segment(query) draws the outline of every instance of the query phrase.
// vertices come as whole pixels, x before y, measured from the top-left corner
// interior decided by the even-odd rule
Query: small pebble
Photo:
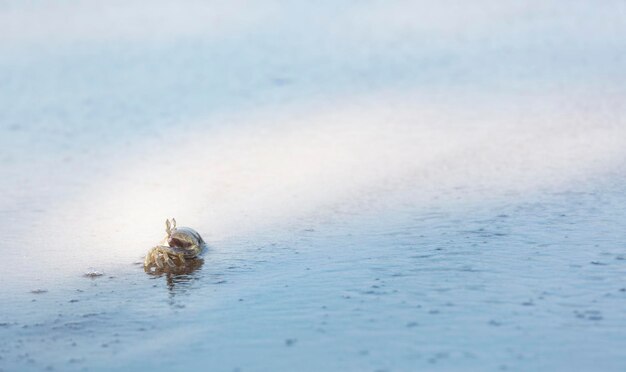
[[[99,277],[104,275],[104,273],[96,270],[92,268],[90,268],[84,275],[85,277],[94,278]]]
[[[295,339],[289,338],[291,339],[286,339],[285,342],[286,346],[293,346],[297,341],[297,339]]]

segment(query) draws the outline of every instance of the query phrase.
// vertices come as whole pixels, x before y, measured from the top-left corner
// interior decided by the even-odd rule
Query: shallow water
[[[195,1],[180,9],[166,2],[0,3],[0,206],[3,266],[0,272],[0,370],[166,370],[190,368],[224,371],[277,370],[621,370],[626,363],[626,229],[626,138],[624,6],[621,2],[572,2],[565,10],[559,1],[531,1],[519,6],[484,0],[480,7],[450,0],[440,4],[328,2],[320,5],[231,2],[228,6]],[[170,216],[200,232],[211,247],[195,270],[183,275],[147,275],[141,266],[142,255],[163,237],[163,221]]]
[[[406,205],[387,214],[339,211],[330,219],[306,218],[293,222],[292,227],[222,242],[220,247],[208,253],[199,269],[185,276],[149,276],[132,263],[95,279],[75,277],[60,285],[45,286],[46,293],[21,293],[4,300],[1,351],[8,370],[15,368],[96,369],[136,369],[209,368],[217,370],[299,369],[404,370],[417,368],[448,369],[550,369],[620,370],[626,361],[622,350],[625,328],[624,320],[626,252],[622,243],[626,237],[621,225],[626,216],[623,187],[609,184],[599,189],[579,188],[575,191],[543,195],[518,203],[496,200],[460,209]]]

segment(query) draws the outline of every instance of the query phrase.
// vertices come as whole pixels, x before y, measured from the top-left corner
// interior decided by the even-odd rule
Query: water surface
[[[621,370],[626,363],[626,229],[626,139],[624,5],[621,1],[591,2],[532,1],[519,4],[485,0],[480,2],[324,2],[317,4],[270,2],[192,2],[181,8],[165,1],[0,3],[0,250],[4,262],[0,275],[0,370],[167,370],[189,368],[223,371],[306,370],[409,371],[421,369],[458,370]],[[142,255],[162,238],[164,219],[171,217],[199,231],[211,247],[194,269],[182,275],[147,275],[141,266]],[[85,277],[95,270],[104,275]]]

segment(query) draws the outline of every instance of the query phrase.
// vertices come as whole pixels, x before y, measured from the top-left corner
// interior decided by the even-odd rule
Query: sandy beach
[[[60,370],[365,371],[465,370],[620,371],[626,363],[626,99],[626,6],[621,1],[531,1],[521,4],[497,1],[387,2],[190,2],[183,6],[170,1],[129,1],[0,3],[0,251],[0,371]],[[200,231],[210,249],[185,275],[149,275],[142,269],[143,255],[163,237],[166,217]]]

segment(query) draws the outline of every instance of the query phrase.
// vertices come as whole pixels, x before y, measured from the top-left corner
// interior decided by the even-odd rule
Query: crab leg
[[[162,261],[160,252],[156,252],[155,257],[155,262],[158,268],[163,268],[164,266],[163,261]]]
[[[166,246],[161,245],[156,247],[163,251],[164,251],[171,255],[175,256],[182,255],[186,258],[193,258],[197,256],[202,250],[201,246],[195,245],[191,246],[183,249],[183,248],[174,247]]]
[[[145,257],[144,266],[147,267],[154,265],[161,269],[162,269],[167,265],[172,268],[176,267],[176,263],[175,259],[178,259],[178,263],[184,265],[186,264],[186,259],[191,259],[202,253],[204,246],[200,245],[192,245],[185,248],[173,247],[161,244],[152,248]]]
[[[187,248],[186,256],[189,258],[192,258],[198,256],[202,251],[202,247],[197,245],[194,245]],[[189,252],[194,252],[190,254]]]
[[[146,256],[144,262],[144,266],[149,266],[153,264],[159,265],[157,261],[159,258],[161,250],[158,246],[151,249]]]
[[[147,254],[144,261],[144,266],[147,267],[154,263],[155,261],[155,257],[157,249],[156,248],[152,248]]]
[[[164,255],[164,259],[167,264],[171,267],[175,267],[176,266],[172,260],[166,252]]]

